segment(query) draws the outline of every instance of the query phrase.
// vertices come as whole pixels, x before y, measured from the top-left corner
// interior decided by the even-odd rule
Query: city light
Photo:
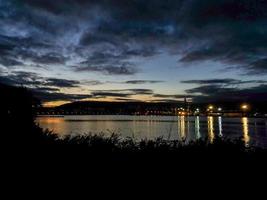
[[[211,105],[209,106],[209,110],[213,110],[214,107]]]
[[[218,110],[219,112],[222,111],[222,108],[219,107]]]
[[[244,105],[241,105],[241,109],[245,111],[246,110],[250,107],[246,104],[242,104]]]

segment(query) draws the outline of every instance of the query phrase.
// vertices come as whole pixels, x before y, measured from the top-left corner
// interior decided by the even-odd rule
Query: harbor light
[[[218,110],[220,113],[222,110],[222,108],[219,107]]]
[[[243,104],[242,106],[241,104],[241,109],[244,111],[248,110],[249,106],[247,104]]]
[[[210,110],[213,110],[214,107],[211,105],[207,108]]]

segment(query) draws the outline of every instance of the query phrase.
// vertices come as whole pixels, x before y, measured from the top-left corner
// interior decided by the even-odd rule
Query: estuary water
[[[152,139],[160,137],[171,140],[183,140],[190,141],[202,138],[208,138],[212,142],[215,137],[224,137],[232,139],[240,138],[244,141],[244,145],[252,145],[267,148],[267,118],[235,118],[213,117],[211,116],[207,117],[169,116],[136,116],[114,115],[81,115],[77,116],[73,115],[71,116],[41,116],[37,117],[36,121],[42,128],[51,130],[55,133],[62,137],[69,135],[103,134],[108,136],[114,133],[121,135],[123,137],[132,137],[136,139]]]

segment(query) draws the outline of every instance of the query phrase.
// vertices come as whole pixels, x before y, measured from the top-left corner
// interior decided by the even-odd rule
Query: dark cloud
[[[85,99],[88,99],[92,97],[92,96],[88,94],[89,95],[83,94],[72,94],[60,93],[43,91],[37,90],[33,90],[33,94],[38,98],[42,100],[43,102],[60,101],[77,101]]]
[[[267,58],[263,58],[265,59],[260,59],[256,61],[255,61],[248,65],[248,72],[246,73],[247,75],[251,74],[255,74],[259,75],[263,74],[267,74]]]
[[[16,86],[24,86],[28,87],[30,91],[32,91],[35,96],[44,102],[51,101],[74,101],[92,97],[89,95],[67,94],[59,92],[61,91],[59,90],[63,88],[68,88],[77,87],[80,82],[72,80],[61,79],[53,78],[46,78],[40,77],[37,73],[18,71],[7,74],[2,73],[0,77],[0,82],[6,84]]]
[[[149,95],[153,94],[153,90],[149,89],[129,89],[129,91],[137,95]]]
[[[0,81],[3,83],[11,85],[20,86],[24,86],[36,88],[46,86],[57,88],[66,88],[77,87],[80,83],[79,81],[63,79],[53,78],[48,78],[40,77],[39,74],[31,72],[19,71],[15,71],[11,73],[2,74],[0,77]]]
[[[194,99],[194,101],[199,102],[206,102],[206,103],[211,101],[230,102],[228,101],[237,102],[248,101],[254,102],[258,101],[267,102],[267,85],[265,84],[261,84],[259,85],[246,88],[231,87],[223,85],[213,84],[206,84],[208,85],[203,85],[198,87],[186,90],[187,93],[190,94],[196,95]]]
[[[123,101],[134,102],[142,102],[142,101],[137,99],[129,98],[117,97],[119,98],[115,98],[115,100],[119,101]]]
[[[7,67],[16,66],[21,66],[25,65],[21,62],[15,59],[8,57],[3,57],[5,56],[1,57],[0,58],[0,64],[2,64],[2,65]]]
[[[138,72],[138,70],[134,63],[127,61],[131,56],[129,50],[125,51],[118,49],[116,49],[112,52],[104,52],[101,50],[96,51],[84,61],[80,63],[79,64],[79,65],[74,67],[74,70],[78,72],[100,72],[109,75],[132,75]]]
[[[83,83],[73,80],[43,78],[36,74],[24,72],[11,72],[15,69],[20,69],[35,66],[41,66],[48,69],[55,69],[62,66],[76,73],[96,72],[108,75],[134,75],[142,70],[137,62],[162,53],[171,53],[180,57],[179,63],[186,64],[207,61],[215,61],[225,64],[227,68],[237,70],[244,75],[267,75],[267,2],[263,0],[148,0],[115,0],[0,0],[0,67],[4,66],[10,74],[1,75],[0,81],[13,85],[24,85],[33,88],[37,88],[48,93],[61,87],[77,87],[81,84],[96,85],[103,83],[98,81]],[[213,96],[217,98],[229,95],[245,98],[250,95],[256,96],[265,93],[261,91],[265,86],[266,81],[244,81],[228,79],[192,80],[183,81],[184,84],[197,84],[197,87],[188,90],[185,92],[207,96]],[[137,94],[146,94],[161,98],[179,98],[175,95],[153,94],[153,91],[139,90],[106,91],[106,97],[109,93],[122,98]],[[131,80],[123,83],[130,84],[148,84],[159,83],[159,81],[139,80]],[[66,99],[68,94],[54,94]],[[251,88],[244,89],[244,84],[252,84]]]
[[[151,80],[129,80],[131,81],[126,81],[123,83],[128,84],[150,84],[161,83],[165,81]]]
[[[27,86],[29,90],[33,93],[35,97],[39,98],[42,102],[59,101],[76,101],[84,99],[90,98],[93,96],[89,94],[68,94],[60,92],[60,89],[64,88],[77,87],[78,81],[69,80],[52,78],[46,78],[40,77],[37,73],[18,71],[17,71],[10,74],[5,74],[1,73],[0,78],[0,83],[16,86]]]
[[[38,87],[37,86],[36,91],[49,93],[54,92],[58,92],[61,90],[58,88],[44,87]]]
[[[99,97],[99,96],[104,97],[129,97],[135,95],[152,95],[154,93],[153,90],[149,89],[124,89],[120,90],[99,90],[93,91],[90,93],[94,96]]]
[[[155,94],[152,96],[159,98],[174,99],[178,99],[191,98],[195,97],[195,95],[185,94],[170,95],[162,94]]]
[[[97,80],[85,80],[80,83],[82,83],[88,85],[92,85],[93,86],[97,85],[101,85],[105,83]]]
[[[266,68],[260,64],[258,67],[252,63],[259,63],[262,57],[266,57],[266,43],[267,39],[266,35],[267,27],[265,22],[267,18],[265,10],[267,9],[267,4],[265,1],[257,0],[240,0],[236,1],[228,0],[222,0],[216,1],[206,0],[204,1],[195,1],[192,5],[192,16],[187,18],[188,22],[186,26],[191,33],[200,35],[198,41],[203,43],[198,43],[186,51],[184,56],[180,61],[185,63],[198,61],[211,60],[223,62],[229,65],[233,65],[242,70],[247,74],[261,75],[266,73]]]
[[[63,88],[77,87],[80,83],[79,81],[71,80],[62,79],[52,78],[48,78],[44,84],[44,85],[56,87]]]
[[[128,97],[132,95],[128,93],[122,93],[106,92],[92,92],[91,94],[95,97],[97,98],[102,97],[102,98],[113,97]]]
[[[184,102],[184,100],[172,99],[168,99],[165,98],[161,99],[151,100],[151,102],[158,103],[179,103],[179,105]]]
[[[0,52],[3,52],[0,63],[5,66],[25,65],[25,59],[30,60],[36,64],[44,64],[48,65],[59,64],[68,64],[75,57],[85,61],[87,66],[79,66],[79,62],[73,66],[78,66],[76,71],[95,71],[113,75],[132,74],[137,72],[132,69],[136,65],[129,60],[133,57],[148,57],[158,54],[163,48],[178,52],[183,55],[180,62],[186,63],[199,61],[212,60],[219,61],[243,70],[244,74],[262,75],[267,73],[266,68],[267,33],[266,18],[267,2],[262,0],[189,0],[149,0],[145,1],[141,0],[126,1],[122,0],[87,0],[61,0],[57,1],[47,0],[2,0],[0,4],[1,9],[0,14]],[[116,53],[111,56],[106,53],[97,57],[96,53],[104,52],[98,48],[104,45],[105,49]],[[17,59],[23,57],[23,61]]]
[[[8,74],[2,74],[0,77],[0,81],[5,84],[13,85],[18,86],[29,86],[27,87],[42,85],[43,83],[42,78],[39,77],[36,73],[20,71],[18,71]]]
[[[120,65],[110,66],[95,66],[79,67],[75,67],[75,71],[78,72],[101,72],[108,75],[133,75],[137,73],[136,67],[135,69],[131,64],[127,63],[124,63]]]
[[[32,61],[39,64],[65,64],[66,58],[64,56],[54,53],[49,53],[47,54],[39,56],[40,55],[38,55],[34,57],[35,56],[32,56],[31,61]],[[30,58],[30,56],[26,57],[29,58]]]
[[[261,80],[251,80],[245,81],[234,79],[209,79],[205,80],[191,80],[181,81],[181,83],[188,84],[197,84],[201,85],[212,84],[218,84],[233,85],[237,85],[253,83],[255,84],[256,83],[267,83],[267,81]]]
[[[204,95],[212,95],[220,93],[225,94],[225,93],[233,95],[235,92],[239,90],[238,88],[226,88],[220,85],[216,85],[212,84],[213,85],[207,85],[201,86],[194,88],[186,90],[186,92],[190,94],[193,93],[193,94],[198,93]],[[234,93],[232,94],[231,93],[232,91]]]
[[[239,83],[240,81],[233,79],[209,79],[207,80],[191,80],[181,81],[181,83],[190,84],[232,84]]]

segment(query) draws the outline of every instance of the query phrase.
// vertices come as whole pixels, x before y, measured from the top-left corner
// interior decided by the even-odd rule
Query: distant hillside
[[[198,108],[204,113],[209,105],[214,105],[215,108],[221,108],[225,111],[231,112],[234,111],[240,111],[240,107],[243,102],[219,102],[195,103],[169,102],[153,102],[155,103],[147,102],[113,102],[91,101],[80,101],[62,105],[57,107],[51,108],[39,108],[39,114],[85,114],[153,114],[170,115],[175,114],[175,109],[183,107],[185,109],[190,108],[191,112]],[[267,103],[251,102],[245,102],[250,105],[250,109],[251,113],[267,113]]]
[[[85,114],[134,114],[138,112],[140,113],[138,114],[144,114],[148,112],[155,112],[155,115],[157,112],[161,112],[161,114],[171,114],[170,112],[174,110],[175,108],[180,107],[184,105],[183,103],[168,103],[162,102],[162,103],[132,102],[108,102],[86,101],[82,101],[80,102],[75,102],[63,105],[53,108],[45,108],[40,112],[44,112],[47,110],[55,112],[63,112],[61,111],[67,112],[66,114],[70,113]]]

